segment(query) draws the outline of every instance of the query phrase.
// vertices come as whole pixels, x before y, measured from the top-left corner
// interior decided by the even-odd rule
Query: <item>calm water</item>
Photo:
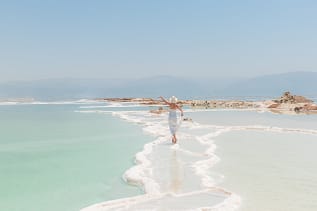
[[[43,210],[50,211],[63,210],[67,211],[76,210],[100,201],[140,194],[141,192],[138,188],[126,185],[121,178],[123,172],[132,165],[135,153],[141,150],[145,142],[149,141],[148,137],[144,136],[140,127],[125,122],[113,116],[109,113],[78,113],[73,111],[78,109],[80,105],[16,105],[12,106],[0,106],[0,210],[20,211],[25,210]]]
[[[224,175],[224,179],[218,185],[236,193],[242,197],[242,204],[239,210],[244,211],[279,211],[283,210],[294,211],[300,210],[311,211],[317,210],[317,156],[316,152],[317,146],[317,115],[280,115],[269,113],[261,113],[246,111],[212,111],[208,112],[199,112],[187,114],[197,121],[206,124],[229,126],[237,130],[230,131],[214,138],[217,147],[216,154],[221,160],[217,165],[212,168],[213,173]],[[283,129],[291,129],[288,131],[269,131],[276,128]],[[257,129],[247,129],[248,126],[257,125]],[[306,130],[315,132],[315,134],[305,134]]]
[[[218,147],[217,153],[222,159],[220,163],[212,170],[225,175],[224,181],[221,185],[233,191],[242,197],[242,205],[240,210],[245,211],[252,211],[256,210],[261,211],[279,211],[283,210],[294,211],[302,210],[309,211],[313,211],[317,210],[317,156],[316,152],[317,146],[317,136],[303,134],[262,132],[239,131],[225,134],[220,136],[215,140]]]
[[[134,164],[135,154],[143,149],[144,144],[163,138],[162,143],[154,146],[152,153],[147,155],[152,164],[149,168],[153,170],[153,179],[160,187],[159,191],[172,191],[187,193],[201,188],[201,181],[192,166],[205,156],[206,146],[213,148],[212,143],[206,143],[213,140],[217,147],[213,153],[220,158],[219,162],[210,169],[209,176],[213,177],[218,186],[233,192],[240,196],[242,200],[240,210],[245,211],[317,210],[316,198],[317,192],[317,159],[315,152],[317,145],[317,136],[309,133],[317,130],[317,115],[281,115],[248,111],[218,111],[212,110],[192,112],[185,111],[185,116],[193,119],[194,123],[184,122],[179,132],[179,149],[171,148],[166,116],[153,116],[146,112],[138,112],[150,108],[115,105],[111,107],[100,104],[82,105],[74,104],[72,105],[22,105],[0,106],[0,210],[18,211],[23,210],[53,210],[70,211],[79,209],[99,202],[142,194],[141,189],[124,183],[121,176]],[[143,204],[135,205],[139,207],[173,206],[179,210],[187,207],[213,204],[222,200],[211,193],[186,195],[186,203],[182,202],[182,198],[165,197]],[[125,111],[132,110],[137,112],[112,116],[111,111]],[[224,128],[230,128],[227,132],[215,135]],[[198,142],[202,138],[207,138],[205,143]]]

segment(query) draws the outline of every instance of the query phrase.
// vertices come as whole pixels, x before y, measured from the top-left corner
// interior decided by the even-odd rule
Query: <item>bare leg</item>
[[[174,133],[172,136],[172,143],[175,144],[176,142],[176,137]]]
[[[176,144],[177,142],[176,134],[174,134],[173,137],[174,142],[172,143]]]

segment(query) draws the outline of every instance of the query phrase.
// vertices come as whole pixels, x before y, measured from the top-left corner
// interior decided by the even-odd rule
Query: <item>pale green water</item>
[[[122,174],[133,165],[134,155],[143,148],[144,144],[154,139],[152,137],[144,135],[141,129],[142,125],[129,123],[112,116],[111,113],[83,113],[73,112],[79,110],[83,111],[95,108],[82,108],[78,105],[19,105],[15,106],[0,106],[0,210],[8,210],[12,211],[29,210],[33,211],[42,210],[49,211],[54,210],[69,211],[76,210],[103,201],[136,195],[142,193],[138,188],[125,184],[121,178]],[[224,174],[224,180],[218,185],[238,194],[242,197],[241,211],[316,210],[317,181],[316,160],[317,136],[295,133],[279,133],[267,131],[255,131],[245,130],[229,132],[214,138],[217,146],[216,154],[220,157],[221,161],[211,169],[213,175]],[[283,128],[298,128],[316,130],[317,116],[310,116],[302,115],[292,116],[244,111],[206,111],[208,112],[184,113],[198,123],[227,126],[248,126],[252,125],[273,126]],[[167,129],[167,124],[164,117],[156,118],[151,117],[143,118],[145,113],[136,114],[136,119],[158,122],[163,128],[151,128],[159,134]],[[137,110],[145,108],[98,108],[99,111],[116,110]],[[180,135],[180,146],[186,149],[185,138]],[[181,131],[194,135],[193,131],[184,130],[184,124]],[[197,134],[214,131],[207,131],[198,129]],[[188,185],[194,185],[199,181],[194,180]],[[187,150],[195,150],[194,146]]]
[[[75,113],[79,105],[18,105],[16,106],[0,106],[0,210],[13,211],[35,211],[40,210],[51,211],[70,211],[79,209],[97,202],[140,194],[142,192],[137,188],[126,184],[120,179],[125,170],[132,166],[135,153],[141,150],[145,142],[150,141],[149,137],[144,136],[140,127],[125,122],[109,114],[87,113]]]

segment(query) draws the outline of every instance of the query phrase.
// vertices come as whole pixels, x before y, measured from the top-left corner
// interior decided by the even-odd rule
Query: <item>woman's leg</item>
[[[173,143],[176,144],[177,142],[176,134],[174,134],[173,137]]]

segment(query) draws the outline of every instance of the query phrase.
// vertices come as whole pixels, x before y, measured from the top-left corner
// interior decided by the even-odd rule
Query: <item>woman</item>
[[[172,135],[172,142],[174,145],[177,141],[176,134],[177,128],[178,130],[179,122],[181,121],[178,121],[176,110],[178,109],[181,113],[181,116],[183,116],[183,111],[177,104],[177,98],[174,96],[171,97],[169,102],[166,100],[161,96],[162,101],[168,105],[169,107],[169,125],[170,131]]]

